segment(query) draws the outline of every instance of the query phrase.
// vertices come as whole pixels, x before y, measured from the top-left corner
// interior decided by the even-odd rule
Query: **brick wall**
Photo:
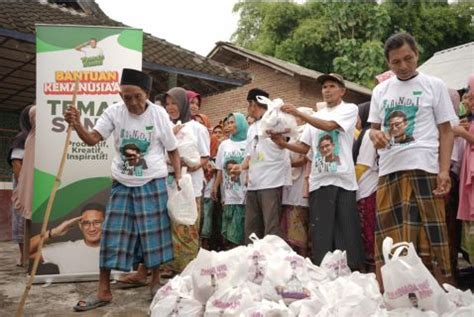
[[[249,84],[218,94],[204,97],[202,103],[202,112],[210,117],[211,122],[214,126],[229,113],[238,111],[247,114],[247,104],[246,97],[249,90],[257,87],[267,91],[272,99],[279,97],[286,102],[292,103],[298,106],[304,106],[315,107],[316,102],[322,101],[321,91],[321,87],[316,80],[297,76],[291,76],[275,70],[270,67],[252,61],[248,61],[242,58],[236,58],[225,64],[244,70],[252,75],[252,80]],[[350,102],[358,103],[369,100],[369,97],[353,92],[348,92],[343,100]]]

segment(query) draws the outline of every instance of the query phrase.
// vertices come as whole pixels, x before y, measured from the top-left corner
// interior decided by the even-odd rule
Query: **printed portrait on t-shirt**
[[[230,152],[224,152],[224,178],[225,180],[224,185],[226,190],[238,190],[241,186],[240,177],[231,176],[230,172],[234,165],[240,164],[244,158],[245,148],[238,150],[234,150]]]
[[[394,106],[385,107],[384,112],[384,131],[389,139],[390,146],[399,145],[403,145],[411,143],[415,140],[413,135],[415,127],[415,122],[416,114],[418,110],[418,106],[408,105],[402,105],[398,104]]]
[[[337,172],[338,165],[341,165],[339,154],[340,149],[339,136],[339,131],[335,130],[330,132],[320,132],[318,136],[317,149],[314,159],[314,167],[318,173],[329,172]]]
[[[147,154],[150,143],[148,140],[141,138],[140,139],[134,138],[128,138],[126,139],[122,139],[120,150],[122,162],[121,172],[126,175],[135,176],[143,176],[143,171],[148,169],[147,163],[145,159],[145,155]]]

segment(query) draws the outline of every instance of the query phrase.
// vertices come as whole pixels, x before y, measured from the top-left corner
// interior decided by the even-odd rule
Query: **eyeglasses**
[[[103,222],[104,221],[91,221],[93,222],[87,221],[81,221],[80,224],[83,227],[87,229],[90,228],[91,224],[94,228],[100,228]]]

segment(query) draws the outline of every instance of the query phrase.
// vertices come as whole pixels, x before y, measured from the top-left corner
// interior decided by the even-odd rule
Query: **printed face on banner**
[[[338,166],[342,165],[341,164],[339,154],[340,150],[339,133],[341,133],[337,130],[327,132],[321,132],[318,134],[317,149],[314,155],[314,166],[315,170],[319,173],[332,172],[337,172]]]

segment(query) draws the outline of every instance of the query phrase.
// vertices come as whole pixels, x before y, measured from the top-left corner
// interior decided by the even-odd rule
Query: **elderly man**
[[[312,244],[312,259],[316,266],[320,264],[327,252],[339,249],[347,251],[348,264],[353,270],[362,268],[363,252],[359,215],[356,206],[356,190],[358,189],[352,156],[353,136],[357,120],[358,109],[356,105],[344,102],[342,98],[346,92],[344,79],[339,74],[323,74],[318,79],[322,88],[322,96],[327,105],[312,116],[298,110],[295,106],[287,104],[282,107],[282,111],[289,113],[308,123],[298,143],[289,143],[279,134],[272,134],[272,140],[281,147],[298,153],[305,154],[312,150],[312,163],[309,184],[310,233]]]
[[[81,301],[73,308],[77,311],[85,311],[110,303],[112,298],[110,287],[110,270],[129,271],[136,260],[142,256],[146,267],[152,270],[151,294],[159,288],[159,265],[173,259],[170,224],[167,212],[167,199],[166,178],[168,173],[164,154],[166,150],[175,171],[175,179],[179,181],[181,168],[176,139],[173,132],[171,123],[165,110],[148,101],[153,79],[141,71],[130,69],[123,69],[120,86],[122,102],[110,106],[98,120],[92,131],[88,131],[81,123],[79,111],[71,106],[65,113],[65,120],[74,127],[79,137],[87,144],[91,146],[114,135],[115,155],[111,166],[113,183],[102,231],[100,261],[100,276],[98,292]],[[139,148],[140,157],[133,151],[124,151],[124,148]],[[135,164],[138,160],[143,164]]]
[[[377,191],[377,217],[375,237],[375,257],[378,276],[380,282],[380,268],[383,262],[382,253],[382,243],[385,237],[392,237],[395,243],[403,241],[413,242],[421,255],[430,257],[435,269],[435,275],[440,282],[450,278],[451,272],[443,196],[449,192],[451,187],[449,174],[451,153],[453,144],[453,134],[450,123],[456,119],[446,86],[440,79],[417,72],[417,64],[419,55],[415,40],[409,33],[399,33],[390,37],[385,43],[385,57],[389,67],[395,75],[375,87],[372,96],[369,119],[371,123],[370,137],[379,154],[379,181]]]

